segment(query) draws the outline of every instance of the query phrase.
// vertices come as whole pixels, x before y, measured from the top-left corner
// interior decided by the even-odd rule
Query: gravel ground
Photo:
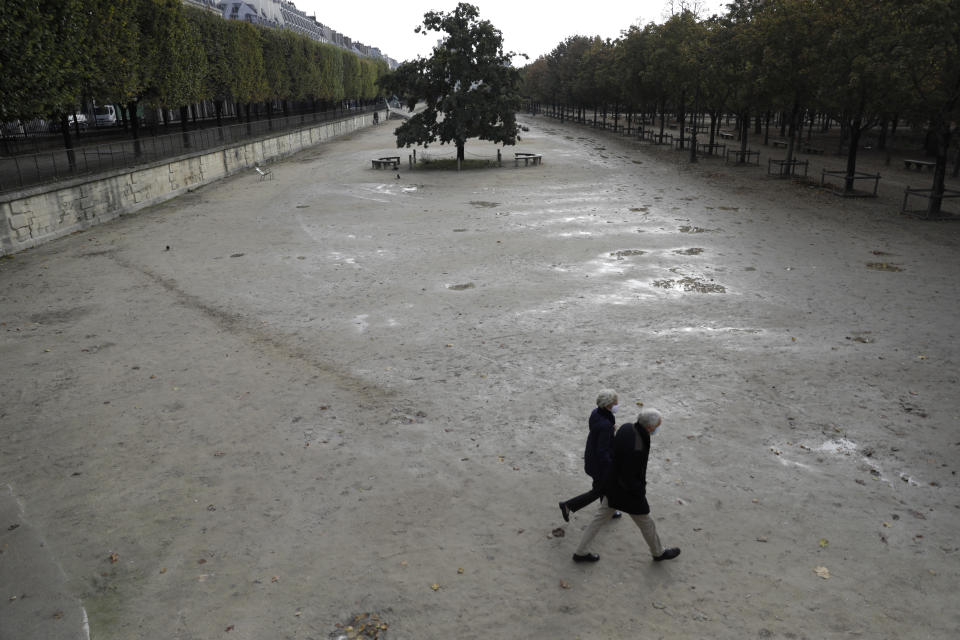
[[[339,139],[273,166],[273,182],[240,175],[118,221],[0,261],[0,638],[86,638],[100,639],[334,638],[358,633],[383,639],[462,638],[954,638],[957,628],[960,419],[957,327],[960,225],[899,217],[897,183],[913,176],[891,169],[879,200],[852,200],[708,158],[691,168],[679,155],[596,130],[531,116],[519,150],[544,154],[544,165],[452,171],[426,170],[396,172],[370,170],[370,158],[395,154],[391,123]],[[584,567],[570,558],[591,507],[563,523],[556,502],[588,487],[581,460],[587,417],[600,387],[617,388],[625,422],[639,401],[665,413],[648,469],[649,497],[663,543],[684,550],[678,560],[654,564],[630,520],[613,522],[594,544],[601,562]],[[468,158],[495,159],[494,145],[470,142]]]

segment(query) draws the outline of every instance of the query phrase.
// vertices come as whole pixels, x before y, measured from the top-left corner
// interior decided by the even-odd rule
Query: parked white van
[[[116,115],[114,107],[111,105],[99,105],[94,107],[94,114],[97,126],[111,126],[116,125]]]

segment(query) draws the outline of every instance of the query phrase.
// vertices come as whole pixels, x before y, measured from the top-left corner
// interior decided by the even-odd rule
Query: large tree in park
[[[896,54],[899,44],[893,21],[894,4],[899,0],[866,0],[854,4],[846,0],[825,0],[824,30],[828,35],[823,53],[830,62],[822,68],[818,91],[819,103],[832,112],[841,124],[848,142],[845,191],[852,192],[856,173],[857,154],[860,147],[861,134],[879,124],[888,107],[890,94],[894,91],[896,83]],[[863,20],[864,11],[874,17],[868,21]]]
[[[952,139],[960,130],[960,0],[923,0],[913,3],[898,4],[894,20],[899,32],[899,72],[907,81],[910,91],[908,115],[916,124],[928,127],[935,143],[936,161],[932,188],[928,206],[927,217],[939,217],[944,193],[947,159]]]
[[[403,63],[393,72],[381,79],[381,87],[404,98],[411,110],[422,100],[427,106],[396,129],[397,147],[430,142],[452,143],[456,146],[458,159],[463,160],[466,141],[471,137],[511,145],[515,143],[518,131],[515,114],[519,107],[519,72],[509,64],[513,53],[504,53],[501,32],[488,21],[480,20],[477,7],[462,2],[451,13],[428,12],[416,32],[446,32],[446,36],[433,50],[432,56]]]
[[[797,136],[803,110],[813,104],[824,74],[824,69],[832,63],[824,58],[828,36],[823,4],[806,0],[777,0],[764,5],[754,18],[754,25],[763,44],[762,65],[759,78],[761,91],[769,93],[775,105],[787,114],[788,133],[787,162],[793,161]]]

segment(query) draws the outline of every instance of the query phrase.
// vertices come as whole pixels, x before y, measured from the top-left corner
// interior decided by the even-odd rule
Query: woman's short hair
[[[637,425],[645,428],[648,427],[655,427],[662,419],[662,415],[657,409],[643,409],[638,416],[636,422]]]
[[[597,406],[605,408],[615,404],[618,398],[618,395],[614,389],[602,389],[597,396]]]

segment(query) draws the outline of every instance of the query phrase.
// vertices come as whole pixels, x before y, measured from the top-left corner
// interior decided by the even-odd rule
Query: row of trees
[[[181,123],[186,126],[188,106],[209,100],[214,103],[218,120],[227,101],[245,106],[249,120],[251,105],[266,104],[268,116],[273,105],[279,104],[285,112],[290,101],[310,101],[313,105],[349,99],[368,99],[378,96],[377,79],[389,70],[384,60],[363,58],[332,45],[322,44],[289,31],[257,27],[243,21],[225,20],[215,14],[186,6],[179,0],[112,0],[108,2],[88,2],[81,0],[39,0],[10,3],[0,15],[0,118],[5,121],[17,118],[53,117],[61,122],[66,144],[70,146],[67,116],[91,100],[125,106],[128,117],[137,113],[138,106],[181,110]],[[132,116],[133,133],[137,136],[137,118]]]
[[[711,136],[720,114],[735,113],[740,124],[741,150],[746,151],[751,117],[772,112],[785,113],[789,139],[787,162],[792,161],[797,133],[807,114],[821,113],[841,124],[848,146],[846,189],[852,189],[861,133],[873,127],[894,131],[899,121],[929,131],[937,154],[930,214],[939,213],[949,150],[960,123],[960,0],[732,0],[725,15],[701,19],[689,11],[681,11],[660,24],[633,26],[614,41],[578,36],[569,38],[522,70],[524,92],[530,99],[579,111],[586,107],[659,115],[674,114],[682,123],[692,114],[705,114],[711,121]],[[692,128],[691,160],[696,160],[696,127]]]

